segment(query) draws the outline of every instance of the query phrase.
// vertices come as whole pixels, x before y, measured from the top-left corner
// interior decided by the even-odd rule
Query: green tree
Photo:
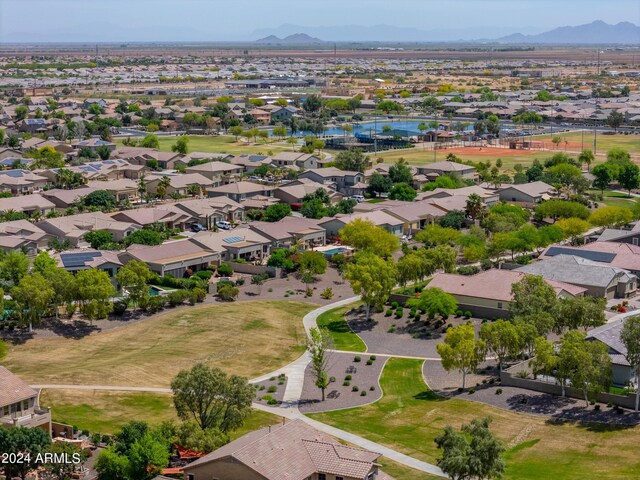
[[[80,310],[89,320],[93,320],[97,318],[106,318],[111,310],[113,306],[110,300],[115,294],[115,290],[107,273],[98,269],[93,268],[79,271],[76,275],[77,294],[80,305]]]
[[[325,205],[321,199],[317,198],[313,198],[311,199],[303,201],[300,209],[300,213],[306,218],[319,219],[324,217],[328,215],[328,211]]]
[[[608,188],[610,183],[613,179],[610,167],[606,164],[595,165],[593,172],[591,172],[595,178],[593,181],[593,187],[600,189],[602,193]]]
[[[329,351],[333,347],[329,332],[324,329],[313,327],[310,331],[310,337],[307,341],[306,348],[311,357],[311,363],[312,373],[316,387],[320,389],[322,394],[322,401],[325,401],[325,390],[329,384],[329,379],[327,371],[329,356]]]
[[[325,257],[322,253],[310,250],[306,250],[300,257],[299,262],[299,275],[303,282],[307,285],[307,290],[309,287],[309,283],[313,282],[316,275],[322,275],[327,270],[327,261]]]
[[[394,235],[383,228],[375,225],[369,220],[357,219],[347,224],[338,234],[342,243],[353,247],[358,251],[366,251],[382,257],[389,257],[393,253],[399,249],[399,239]]]
[[[378,172],[373,172],[369,180],[368,188],[368,192],[373,195],[377,196],[381,193],[385,193],[389,191],[393,186],[393,182],[388,176],[384,176]]]
[[[554,222],[560,218],[578,218],[584,220],[588,219],[590,215],[589,210],[583,205],[576,202],[560,200],[548,200],[541,203],[536,207],[534,215],[536,219],[540,221],[546,218],[551,218]]]
[[[427,288],[421,293],[419,298],[412,298],[407,301],[407,305],[425,312],[432,318],[438,315],[446,319],[448,317],[455,314],[458,308],[458,305],[455,297],[438,288]]]
[[[337,167],[342,170],[351,171],[364,172],[369,164],[369,158],[365,156],[361,149],[351,149],[339,152],[336,156],[335,161]]]
[[[27,256],[18,250],[12,250],[2,255],[0,262],[0,275],[3,279],[11,282],[15,285],[27,274],[29,267],[29,260]]]
[[[153,134],[147,134],[142,140],[140,143],[140,147],[146,148],[159,149],[159,140],[157,135]]]
[[[607,125],[612,128],[617,132],[617,129],[621,126],[624,121],[625,117],[623,113],[622,113],[617,110],[612,110],[606,119]]]
[[[259,286],[258,287],[258,295],[262,294],[261,293],[262,285],[269,279],[269,275],[267,273],[264,273],[260,274],[256,274],[252,275],[251,280],[251,284]]]
[[[539,335],[545,336],[552,328],[554,324],[552,313],[556,311],[557,304],[558,300],[554,289],[545,281],[543,277],[534,275],[526,275],[521,281],[513,284],[511,289],[512,299],[509,306],[509,310],[512,316],[527,319],[537,315],[543,315],[546,321],[540,322]],[[551,326],[547,323],[550,318]]]
[[[502,456],[505,451],[504,444],[493,435],[489,429],[491,417],[483,419],[473,419],[471,423],[463,426],[460,432],[455,431],[450,425],[446,426],[443,432],[434,439],[438,449],[442,450],[442,454],[437,461],[438,466],[453,480],[459,480],[476,479],[480,480],[500,478],[505,471],[505,463]]]
[[[46,312],[49,305],[53,299],[55,293],[52,287],[46,279],[40,273],[36,273],[22,277],[17,285],[12,288],[11,293],[12,297],[15,301],[23,319],[27,321],[29,326],[29,332],[32,332],[32,326],[39,324],[42,317]]]
[[[189,137],[185,136],[180,136],[176,141],[176,143],[172,145],[171,150],[173,152],[179,153],[185,155],[188,153],[188,149]]]
[[[8,428],[0,427],[0,452],[20,455],[22,461],[16,462],[12,462],[6,461],[2,463],[4,474],[6,478],[13,478],[18,477],[25,480],[28,473],[35,470],[42,465],[42,459],[38,456],[46,451],[50,448],[51,439],[47,431],[37,428],[30,428],[18,427]]]
[[[403,183],[395,183],[389,192],[389,198],[392,200],[413,201],[417,195],[416,191],[409,184]]]
[[[163,239],[161,234],[155,230],[145,229],[135,231],[125,238],[125,244],[128,246],[133,244],[137,244],[154,246],[162,244]]]
[[[265,219],[269,222],[276,222],[287,216],[291,214],[291,208],[289,204],[283,203],[279,203],[277,204],[271,205],[265,209]]]
[[[398,273],[398,282],[405,287],[409,282],[415,282],[424,277],[422,274],[423,264],[423,258],[418,253],[410,252],[399,259],[396,265]]]
[[[116,201],[115,197],[109,192],[105,190],[96,190],[86,195],[82,200],[82,204],[88,207],[93,207],[97,209],[105,211],[113,209],[115,207]]]
[[[436,345],[437,351],[441,358],[443,368],[447,371],[456,370],[462,373],[463,378],[462,383],[463,390],[466,384],[466,375],[475,371],[477,367],[485,358],[486,347],[485,342],[481,339],[476,340],[474,328],[471,323],[469,323],[447,329],[444,342]]]
[[[55,259],[50,256],[46,251],[41,251],[35,258],[33,262],[32,271],[36,273],[44,274],[44,272],[57,267],[57,263]]]
[[[413,173],[410,166],[408,164],[402,157],[396,163],[389,168],[389,177],[393,184],[400,183],[405,183],[410,185],[413,181]]]
[[[255,394],[255,388],[248,383],[246,379],[235,375],[229,376],[218,368],[214,368],[198,363],[189,370],[181,370],[171,383],[174,404],[179,417],[184,420],[193,419],[202,430],[215,426],[225,433],[236,429],[243,425],[244,421],[251,411],[251,404]]]
[[[591,213],[589,220],[591,224],[598,226],[605,226],[609,227],[616,226],[622,226],[630,223],[633,219],[633,212],[629,209],[624,207],[610,206],[605,206],[599,208]]]
[[[231,126],[229,130],[230,133],[235,136],[235,141],[237,142],[239,137],[242,136],[243,136],[244,129],[240,126]]]
[[[425,229],[419,232],[414,236],[417,241],[423,242],[426,247],[430,247],[439,245],[452,244],[456,243],[462,236],[461,232],[455,229],[444,227],[436,224],[426,225]]]
[[[441,269],[447,273],[451,273],[455,270],[457,257],[458,254],[456,249],[448,245],[437,245],[439,246],[422,251],[422,255],[429,261],[434,272]]]
[[[400,104],[394,101],[390,100],[383,100],[377,104],[376,110],[386,113],[384,114],[388,114],[392,112],[396,113],[400,113],[404,111],[404,107]]]
[[[55,267],[46,269],[41,272],[52,287],[54,291],[52,302],[54,304],[56,319],[59,315],[59,307],[63,304],[70,304],[77,296],[77,282],[75,276],[63,268],[55,266]]]
[[[640,407],[640,317],[636,316],[624,318],[624,324],[620,335],[620,339],[625,347],[626,351],[625,357],[631,368],[635,377],[636,392],[635,407],[636,412]]]
[[[465,222],[465,213],[461,211],[457,210],[451,210],[438,220],[439,225],[443,227],[453,228],[459,230],[464,226]]]
[[[349,281],[354,293],[361,296],[366,308],[366,319],[369,320],[371,308],[382,308],[389,296],[397,281],[397,268],[392,260],[385,260],[378,254],[370,250],[366,250],[356,254],[354,262],[348,264],[345,271],[344,278]]]
[[[588,150],[583,150],[580,154],[578,158],[578,161],[582,164],[586,164],[588,168],[588,171],[590,171],[590,165],[595,161],[595,157],[592,150],[586,149]]]
[[[494,322],[482,324],[480,329],[479,336],[486,344],[488,351],[493,352],[498,360],[499,368],[501,372],[504,364],[507,360],[515,358],[520,352],[524,346],[518,328],[510,321],[500,319]]]
[[[556,329],[563,327],[570,329],[575,329],[582,328],[586,331],[589,329],[597,327],[606,323],[606,318],[604,313],[606,306],[606,302],[604,298],[599,298],[587,296],[581,297],[571,297],[559,299],[556,312],[556,316],[558,319]]]
[[[96,230],[85,233],[84,239],[90,244],[92,248],[96,249],[100,249],[114,242],[113,235],[109,232],[105,230]]]
[[[116,276],[116,280],[123,288],[127,290],[128,298],[137,306],[141,304],[149,295],[148,284],[153,275],[147,264],[141,261],[131,260],[121,267]]]
[[[590,228],[590,224],[586,221],[579,218],[566,218],[558,221],[556,225],[561,229],[566,237],[571,237],[571,243],[574,244],[576,243],[578,236],[586,232]]]
[[[121,480],[129,478],[130,466],[129,459],[124,455],[118,453],[112,445],[101,452],[100,453],[96,462],[95,468],[98,473],[98,480]]]
[[[629,164],[623,165],[620,169],[618,176],[618,181],[621,187],[628,190],[628,196],[631,197],[631,190],[636,189],[640,186],[640,168],[635,164]]]
[[[167,445],[161,441],[149,431],[131,446],[128,453],[129,465],[129,477],[133,480],[149,480],[160,474],[161,469],[167,466],[169,462],[169,451]]]
[[[468,216],[474,221],[482,217],[484,210],[484,203],[482,199],[478,194],[472,193],[468,198],[466,204],[465,211]]]

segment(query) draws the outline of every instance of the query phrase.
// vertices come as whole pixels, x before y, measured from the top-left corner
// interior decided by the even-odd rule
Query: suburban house
[[[249,228],[259,233],[270,240],[273,248],[279,248],[283,247],[288,248],[295,244],[305,248],[324,245],[326,242],[326,230],[322,227],[318,225],[318,220],[303,218],[299,217],[287,216],[277,222],[252,222],[249,226]]]
[[[500,200],[507,202],[514,202],[530,204],[535,204],[551,198],[552,194],[555,190],[551,185],[541,181],[530,182],[532,183],[510,185],[497,191],[499,195]]]
[[[14,197],[0,198],[0,211],[12,211],[24,213],[30,217],[40,216],[44,216],[48,213],[54,211],[55,205],[44,197],[38,194],[33,194]]]
[[[307,178],[316,182],[330,187],[347,196],[356,195],[363,195],[368,186],[365,182],[363,173],[352,171],[345,171],[332,167],[317,169],[309,169],[300,174],[298,178]]]
[[[141,147],[122,147],[115,150],[112,157],[126,160],[133,164],[146,166],[150,160],[156,161],[159,169],[175,169],[175,161],[182,159],[184,155],[173,152],[165,152],[153,149]]]
[[[208,229],[212,229],[219,221],[228,221],[232,223],[236,223],[244,220],[244,207],[236,201],[224,196],[212,197],[200,199],[184,200],[178,202],[174,204],[175,207],[185,212],[195,219],[194,223],[200,223]]]
[[[177,278],[183,278],[188,271],[193,273],[208,268],[211,264],[220,262],[220,253],[213,251],[190,239],[167,242],[159,246],[132,245],[124,252],[119,255],[120,260],[124,263],[134,260],[143,261],[154,272],[161,276],[170,274]]]
[[[27,170],[17,169],[11,169],[13,170],[0,171],[0,192],[9,192],[15,196],[29,194],[42,189],[51,183],[50,180],[41,174],[37,174]]]
[[[500,318],[506,318],[510,316],[509,309],[512,298],[512,285],[521,281],[526,275],[520,272],[498,269],[492,269],[468,276],[443,273],[436,274],[426,288],[439,288],[455,297],[458,304],[458,308],[463,311],[470,311],[475,317]],[[583,288],[562,282],[546,280],[549,285],[553,287],[558,296],[582,296],[587,291]]]
[[[318,157],[312,154],[307,154],[299,152],[282,152],[272,157],[272,165],[280,168],[299,169],[313,169],[318,167]]]
[[[568,246],[550,246],[541,254],[540,259],[550,258],[560,254],[569,255],[585,258],[592,261],[597,262],[626,270],[636,275],[640,275],[640,247],[627,243],[605,242],[593,242],[588,244],[576,247]]]
[[[548,280],[560,281],[585,288],[588,295],[610,299],[617,298],[627,298],[634,295],[637,289],[637,277],[625,270],[573,255],[560,254],[516,269],[516,271],[541,276]]]
[[[271,197],[274,189],[273,187],[246,181],[241,181],[239,182],[212,188],[207,191],[210,197],[226,196],[237,202],[259,195],[267,197]]]
[[[234,165],[241,166],[245,172],[249,173],[253,173],[255,169],[256,169],[262,165],[271,165],[271,157],[263,155],[256,155],[244,154],[242,155],[236,155],[230,159],[230,163]]]
[[[336,203],[345,197],[344,196],[327,186],[308,179],[299,179],[277,187],[273,192],[273,196],[279,199],[283,202],[293,206],[300,206],[305,196],[315,193],[318,189],[322,188],[328,193],[331,203]]]
[[[301,420],[294,420],[280,425],[275,425],[251,432],[241,437],[187,465],[183,469],[186,480],[284,480],[394,480],[380,470],[377,461],[381,454],[340,444],[327,435],[309,426]]]
[[[46,219],[38,223],[37,226],[47,233],[61,241],[68,240],[73,246],[77,247],[88,246],[84,240],[84,236],[87,232],[100,230],[104,230],[112,234],[114,241],[119,242],[135,231],[141,229],[141,226],[133,223],[117,221],[103,212],[90,212],[75,215]]]
[[[380,210],[373,210],[375,211],[350,214],[340,214],[333,217],[324,218],[318,221],[318,225],[324,228],[326,231],[327,238],[336,238],[340,230],[349,223],[357,219],[367,220],[372,222],[375,225],[384,228],[391,233],[399,237],[403,235],[404,222],[395,216]]]
[[[441,175],[456,174],[466,179],[471,179],[475,180],[478,176],[475,167],[470,166],[459,163],[448,161],[442,161],[424,165],[416,166],[417,173],[427,176],[431,181]]]
[[[0,248],[6,252],[17,249],[26,249],[29,255],[36,255],[38,250],[46,248],[51,237],[44,231],[27,220],[15,220],[17,221],[0,222]]]
[[[0,365],[0,425],[6,428],[20,427],[33,428],[39,428],[45,431],[50,435],[52,434],[52,426],[50,409],[42,409],[39,404],[39,391],[31,387],[24,381],[4,367]]]
[[[138,185],[136,181],[126,178],[122,178],[117,180],[103,181],[92,181],[87,183],[88,187],[97,190],[104,190],[112,194],[116,200],[117,205],[124,202],[133,200],[138,197]]]
[[[67,190],[68,189],[55,189],[45,190],[39,194],[55,205],[56,210],[60,211],[64,211],[71,207],[72,207],[84,197],[98,189],[99,188],[84,186],[79,188]]]
[[[158,184],[162,181],[163,177],[167,177],[170,183],[166,189],[166,195],[178,194],[184,196],[195,194],[199,195],[208,190],[215,182],[204,176],[198,173],[191,173],[187,174],[160,174],[146,177],[146,184],[148,193],[156,194],[158,190]]]
[[[77,142],[72,143],[73,148],[77,150],[84,149],[88,149],[95,153],[97,153],[98,148],[105,148],[112,152],[116,149],[116,144],[108,141],[105,141],[99,138],[91,138]]]
[[[193,223],[199,223],[191,215],[174,205],[161,205],[152,207],[132,209],[121,211],[111,214],[111,217],[119,221],[132,223],[144,226],[161,225],[169,229],[187,230],[189,225]]]
[[[115,275],[123,264],[118,257],[117,251],[98,250],[90,248],[83,248],[81,249],[73,249],[54,254],[54,259],[56,259],[59,267],[71,272],[75,272],[94,268],[106,272],[116,287]]]
[[[627,317],[617,319],[591,330],[587,334],[587,339],[604,343],[608,348],[608,352],[611,359],[612,369],[612,384],[621,387],[625,387],[635,381],[635,373],[626,358],[627,352],[627,348],[621,340],[621,334],[624,323]]]
[[[427,199],[422,201],[414,202],[402,202],[402,204],[384,208],[383,211],[397,218],[403,222],[403,234],[408,236],[413,235],[447,213]]]
[[[256,209],[263,210],[269,207],[269,206],[281,203],[280,200],[274,197],[268,197],[261,195],[256,195],[249,198],[244,199],[239,203],[247,210]]]
[[[191,237],[191,241],[209,250],[218,253],[220,261],[232,261],[238,259],[242,259],[249,262],[260,260],[268,257],[270,249],[270,240],[262,235],[258,232],[248,228],[237,228],[232,231],[226,231],[222,230],[217,232],[207,231],[202,231]]]
[[[185,168],[187,174],[196,173],[205,177],[214,182],[212,186],[215,187],[234,182],[236,177],[240,176],[244,170],[242,166],[231,164],[226,162],[214,161],[209,162]]]
[[[616,229],[608,228],[604,230],[596,240],[598,242],[615,242],[631,244],[636,246],[640,244],[640,222],[636,222],[631,229]]]
[[[293,116],[297,114],[298,110],[295,107],[289,106],[276,109],[272,110],[270,114],[272,122],[277,122],[290,121]]]

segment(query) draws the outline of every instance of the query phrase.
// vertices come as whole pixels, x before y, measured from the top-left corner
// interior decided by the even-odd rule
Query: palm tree
[[[468,216],[474,221],[481,216],[484,208],[484,205],[481,197],[477,194],[471,194],[468,198],[466,205],[466,211]]]
[[[166,196],[168,187],[170,186],[171,182],[170,178],[169,177],[165,175],[159,181],[156,189],[156,193],[162,200]]]
[[[144,197],[147,192],[147,185],[145,179],[145,175],[142,175],[139,180],[137,186],[137,191],[141,199],[145,198]]]

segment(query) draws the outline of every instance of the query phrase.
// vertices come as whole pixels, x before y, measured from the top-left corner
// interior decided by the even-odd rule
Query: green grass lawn
[[[284,143],[255,144],[252,142],[247,143],[242,139],[236,140],[234,136],[212,135],[188,135],[189,140],[188,147],[189,152],[209,152],[235,154],[261,154],[268,155],[269,152],[276,153],[283,151],[291,151],[292,147]],[[160,150],[167,151],[171,151],[171,146],[175,144],[177,137],[173,136],[159,136],[159,143]],[[117,146],[122,146],[122,139],[118,138],[116,141]]]
[[[629,198],[627,194],[620,192],[605,190],[603,194],[603,200],[597,203],[608,206],[616,206],[623,207],[632,208],[638,200],[637,197],[633,197]],[[587,193],[598,195],[602,194],[600,190],[591,190]]]
[[[351,305],[331,310],[320,315],[317,320],[318,326],[327,328],[330,333],[333,340],[335,349],[358,352],[366,352],[366,345],[349,327],[343,316],[355,306]]]
[[[108,434],[116,433],[122,426],[132,420],[141,420],[153,425],[169,420],[178,421],[173,404],[171,394],[105,391],[93,390],[64,390],[51,389],[42,391],[40,400],[42,405],[51,407],[53,420],[75,426],[79,429]],[[253,410],[244,425],[232,433],[232,438],[236,438],[250,431],[269,425],[275,424],[281,421],[280,417],[258,410]]]
[[[435,463],[439,454],[433,440],[448,423],[457,428],[475,418],[493,417],[492,430],[507,446],[505,457],[507,464],[506,480],[560,479],[591,480],[637,479],[640,463],[636,446],[640,440],[640,427],[626,428],[574,423],[552,424],[543,417],[514,413],[479,403],[456,399],[446,400],[438,397],[425,386],[422,376],[422,361],[407,359],[389,359],[380,380],[384,396],[376,403],[358,408],[312,415],[314,419],[354,433],[430,463]]]

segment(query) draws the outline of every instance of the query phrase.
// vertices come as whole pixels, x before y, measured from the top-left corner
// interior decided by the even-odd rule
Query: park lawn
[[[41,405],[51,407],[53,420],[59,422],[75,426],[79,429],[106,434],[114,434],[125,424],[134,419],[145,421],[152,425],[158,424],[164,421],[178,421],[172,400],[172,394],[141,392],[127,392],[92,390],[69,390],[47,389],[42,391],[40,399]],[[280,417],[261,411],[253,409],[242,427],[231,433],[232,439],[259,428],[275,424],[281,421]]]
[[[629,198],[627,194],[620,192],[608,190],[605,190],[603,194],[603,200],[597,203],[602,204],[608,206],[616,206],[620,207],[633,208],[634,204],[638,201],[637,197],[633,197]],[[598,190],[590,190],[589,193],[598,195],[602,192]]]
[[[345,314],[358,305],[354,304],[348,306],[330,310],[320,315],[317,319],[318,326],[327,328],[333,340],[335,350],[340,350],[358,352],[366,352],[367,348],[366,345],[359,336],[352,331],[344,318]]]
[[[380,457],[378,462],[382,471],[398,480],[428,480],[441,479],[442,477],[435,476],[403,465],[393,461],[385,457]]]
[[[268,152],[278,153],[284,151],[292,151],[292,146],[282,143],[255,144],[252,142],[247,143],[242,137],[237,142],[234,136],[214,135],[188,135],[189,142],[188,147],[188,152],[207,152],[237,154],[259,154],[268,155]],[[174,136],[158,136],[160,150],[165,151],[171,151],[171,146],[175,144],[178,137]],[[122,146],[123,139],[117,138],[115,141],[118,147]]]
[[[446,150],[437,151],[435,161],[433,151],[424,151],[417,148],[412,149],[387,151],[376,154],[370,154],[373,159],[382,158],[385,163],[392,163],[403,157],[409,164],[418,165],[423,165],[446,160],[446,157],[450,152]],[[497,158],[501,158],[503,162],[503,169],[511,171],[516,164],[528,166],[537,158],[541,160],[551,156],[554,152],[540,151],[523,151],[517,155],[510,156],[506,155],[484,156],[485,155],[464,154],[454,153],[464,161],[483,162],[488,160],[494,163]]]
[[[599,132],[597,136],[597,153],[604,153],[613,148],[621,148],[633,153],[640,153],[640,135],[626,135],[622,134],[606,135]],[[560,136],[563,142],[558,145],[558,151],[564,151],[564,138],[570,142],[568,150],[572,151],[579,150],[582,146],[582,132],[562,132],[557,134],[537,135],[532,138],[535,140],[542,140],[550,142],[555,135]],[[584,134],[584,148],[593,150],[594,138],[594,134],[593,129],[585,129]]]
[[[528,480],[555,478],[572,480],[635,479],[640,468],[640,461],[634,449],[640,439],[640,427],[626,429],[599,425],[570,423],[552,424],[545,417],[514,413],[479,403],[459,399],[449,400],[439,398],[427,388],[422,377],[422,361],[409,359],[390,359],[385,366],[381,380],[384,396],[376,403],[358,408],[311,415],[314,419],[354,433],[430,463],[435,463],[439,454],[433,440],[448,423],[457,428],[475,418],[493,417],[492,430],[508,446],[506,454],[507,470],[504,478]]]
[[[200,362],[220,368],[231,374],[252,377],[271,372],[291,362],[303,352],[306,338],[301,317],[316,307],[310,304],[281,300],[267,301],[208,304],[171,310],[137,322],[90,335],[80,339],[57,337],[37,338],[18,345],[11,346],[4,365],[27,381],[35,384],[101,385],[157,387],[167,387],[178,372]]]

